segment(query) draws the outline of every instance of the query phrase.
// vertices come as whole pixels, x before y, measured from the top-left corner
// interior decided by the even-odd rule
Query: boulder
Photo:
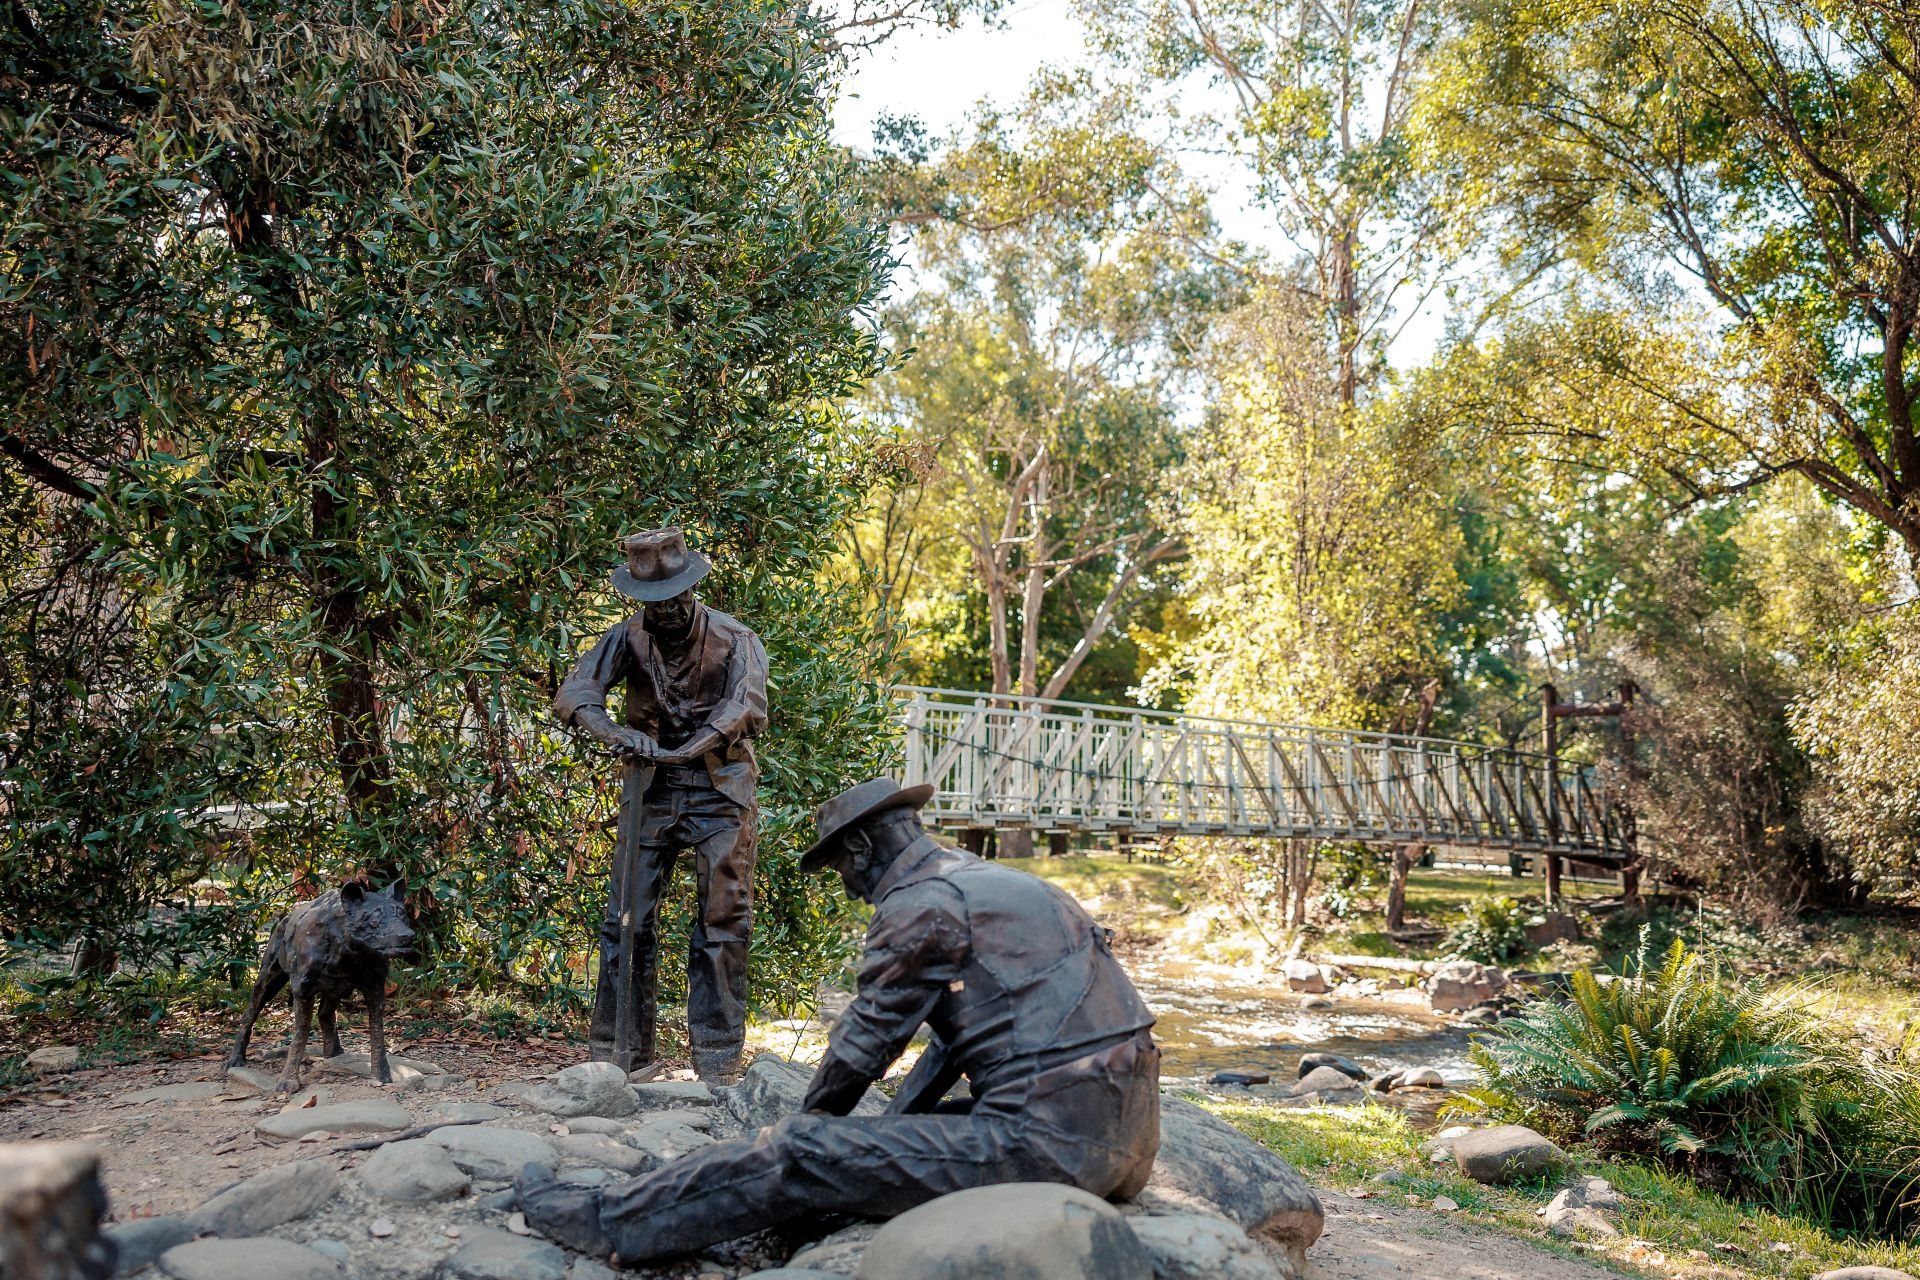
[[[278,1280],[343,1280],[345,1273],[336,1262],[305,1246],[269,1237],[197,1240],[174,1247],[161,1255],[158,1266],[162,1274],[175,1280],[262,1280],[263,1276]]]
[[[515,1113],[507,1108],[485,1102],[455,1102],[438,1104],[428,1111],[426,1118],[429,1122],[486,1122],[510,1117]]]
[[[1565,1154],[1553,1143],[1532,1129],[1516,1124],[1471,1131],[1450,1141],[1451,1154],[1461,1173],[1482,1183],[1499,1184],[1538,1176],[1565,1162]]]
[[[1498,968],[1461,960],[1448,962],[1438,967],[1428,982],[1429,1001],[1434,1012],[1455,1012],[1471,1008],[1499,996],[1508,984],[1505,974]]]
[[[407,1140],[388,1144],[375,1150],[360,1168],[360,1179],[366,1190],[377,1198],[404,1203],[430,1203],[455,1198],[467,1194],[471,1185],[470,1175],[458,1166],[444,1146],[420,1140]]]
[[[1333,988],[1328,972],[1321,966],[1309,960],[1296,958],[1286,962],[1282,969],[1289,991],[1314,995],[1324,995]]]
[[[589,1115],[618,1118],[633,1114],[639,1108],[634,1088],[627,1083],[626,1073],[616,1064],[605,1062],[590,1062],[566,1068],[557,1073],[547,1082],[528,1091],[524,1096],[528,1105],[563,1118]]]
[[[333,1134],[358,1134],[391,1132],[409,1127],[413,1123],[411,1115],[403,1108],[391,1102],[375,1099],[309,1107],[300,1107],[262,1119],[256,1126],[256,1132],[262,1136],[283,1140],[295,1140],[311,1132],[323,1131]]]
[[[1444,1077],[1435,1069],[1428,1067],[1419,1067],[1405,1070],[1391,1085],[1391,1089],[1420,1088],[1430,1088],[1443,1089],[1447,1087]]]
[[[795,1253],[787,1263],[787,1267],[805,1272],[818,1272],[841,1277],[853,1277],[857,1272],[866,1249],[879,1228],[879,1223],[861,1222],[832,1233]]]
[[[156,1261],[162,1253],[194,1239],[194,1229],[182,1218],[171,1216],[158,1216],[134,1220],[109,1227],[103,1234],[118,1248],[115,1275],[128,1275]]]
[[[242,1065],[228,1067],[225,1074],[228,1083],[242,1090],[256,1094],[264,1094],[273,1092],[277,1083],[277,1076],[270,1072],[257,1068]]]
[[[442,1280],[567,1280],[568,1258],[561,1248],[547,1241],[489,1227],[468,1227],[463,1235],[459,1247],[443,1261],[437,1275]]]
[[[1149,1256],[1155,1280],[1291,1280],[1265,1249],[1234,1224],[1210,1215],[1190,1214],[1149,1215],[1130,1218],[1129,1224]]]
[[[1316,1069],[1332,1068],[1358,1081],[1368,1080],[1368,1073],[1365,1068],[1345,1057],[1333,1053],[1317,1052],[1303,1055],[1299,1061],[1298,1076],[1303,1079]]]
[[[632,1174],[648,1171],[664,1161],[602,1133],[578,1133],[558,1136],[551,1140],[563,1164],[594,1167]]]
[[[692,1107],[711,1107],[720,1102],[712,1088],[702,1081],[656,1081],[633,1086],[637,1103],[642,1111],[669,1110]]]
[[[1570,1237],[1582,1233],[1605,1237],[1617,1236],[1619,1232],[1610,1215],[1623,1209],[1622,1199],[1605,1179],[1591,1178],[1561,1190],[1545,1211],[1545,1224],[1553,1234]]]
[[[1065,1185],[1031,1183],[982,1187],[947,1195],[904,1213],[881,1227],[867,1247],[857,1274],[859,1280],[1152,1280],[1153,1271],[1146,1251],[1117,1209],[1097,1197]]]
[[[1218,1118],[1184,1099],[1162,1097],[1161,1142],[1150,1183],[1137,1200],[1148,1211],[1213,1213],[1226,1217],[1254,1237],[1280,1247],[1296,1269],[1304,1266],[1305,1252],[1324,1230],[1325,1212],[1310,1186],[1286,1160]]]
[[[557,1165],[559,1157],[552,1144],[540,1136],[522,1131],[478,1125],[442,1128],[429,1134],[422,1140],[444,1148],[460,1169],[480,1180],[502,1182],[511,1181],[527,1163],[532,1163],[551,1169]]]
[[[1547,947],[1557,942],[1579,942],[1582,936],[1581,927],[1576,917],[1565,913],[1554,912],[1531,917],[1524,926],[1524,935],[1529,946],[1537,949]]]
[[[675,1113],[664,1113],[656,1120],[631,1126],[621,1138],[624,1143],[642,1153],[649,1159],[649,1168],[668,1163],[692,1151],[714,1143],[714,1139],[704,1132],[666,1118]]]
[[[1296,1097],[1327,1093],[1343,1093],[1358,1089],[1359,1083],[1351,1076],[1332,1066],[1315,1067],[1290,1088],[1290,1095]]]
[[[1868,1266],[1849,1267],[1820,1273],[1811,1280],[1917,1280],[1908,1273],[1890,1268],[1870,1265]]]
[[[301,1161],[269,1168],[216,1194],[187,1215],[187,1222],[197,1235],[209,1233],[230,1239],[255,1235],[285,1223],[307,1216],[330,1202],[340,1191],[340,1178],[331,1165],[317,1161]]]
[[[717,1090],[726,1109],[750,1132],[770,1125],[785,1117],[800,1112],[812,1075],[812,1069],[769,1054],[762,1054],[753,1061],[736,1085]],[[884,1112],[888,1100],[871,1087],[855,1108],[854,1115],[876,1115]]]

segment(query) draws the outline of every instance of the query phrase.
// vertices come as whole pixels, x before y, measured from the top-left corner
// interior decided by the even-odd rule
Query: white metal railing
[[[926,814],[940,825],[1344,839],[1556,852],[1610,859],[1620,855],[1616,808],[1592,768],[1548,761],[1546,756],[1441,739],[1258,723],[1007,695],[904,686],[897,688],[906,735],[906,782],[935,787]]]

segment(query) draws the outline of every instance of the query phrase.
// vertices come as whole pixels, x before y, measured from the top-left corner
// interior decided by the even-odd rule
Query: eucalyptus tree
[[[769,947],[802,961],[821,940],[783,849],[807,802],[878,761],[879,704],[857,679],[870,638],[814,573],[870,477],[860,436],[837,406],[882,359],[867,313],[883,288],[889,254],[826,130],[831,42],[792,6],[772,3],[252,0],[206,4],[22,0],[0,17],[0,378],[9,414],[0,445],[0,528],[5,532],[0,784],[9,844],[0,927],[125,932],[150,902],[239,851],[270,881],[358,868],[407,877],[454,979],[543,964],[559,974],[589,912],[577,862],[600,853],[604,798],[578,792],[571,747],[536,728],[555,673],[618,605],[603,584],[618,532],[679,522],[720,562],[719,599],[756,618],[781,675],[770,761]]]

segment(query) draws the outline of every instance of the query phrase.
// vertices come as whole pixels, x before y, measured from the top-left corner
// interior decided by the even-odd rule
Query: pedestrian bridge
[[[1285,838],[1436,845],[1566,855],[1610,864],[1624,861],[1621,813],[1596,770],[1531,753],[1434,738],[1268,724],[1016,696],[905,686],[896,689],[906,732],[905,782],[934,786],[925,815],[938,826]]]

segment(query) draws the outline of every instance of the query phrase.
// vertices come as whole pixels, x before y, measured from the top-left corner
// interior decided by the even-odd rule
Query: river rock
[[[623,1136],[623,1142],[646,1154],[655,1166],[668,1163],[690,1152],[714,1143],[714,1139],[706,1133],[683,1124],[665,1120],[663,1116],[660,1122],[643,1123],[630,1127]]]
[[[216,1194],[191,1212],[186,1219],[196,1234],[212,1233],[229,1239],[253,1235],[311,1214],[331,1201],[340,1191],[340,1179],[331,1165],[315,1161],[302,1161],[274,1166]]]
[[[332,1057],[319,1059],[314,1065],[320,1069],[367,1078],[372,1075],[370,1054],[351,1050]],[[439,1076],[447,1074],[444,1068],[432,1062],[389,1053],[387,1059],[388,1069],[397,1081],[403,1072],[419,1076]]]
[[[1290,1088],[1290,1095],[1296,1097],[1327,1093],[1342,1093],[1359,1090],[1359,1083],[1352,1077],[1332,1066],[1315,1067]]]
[[[1463,1174],[1483,1183],[1498,1184],[1538,1176],[1565,1162],[1565,1154],[1553,1143],[1532,1129],[1517,1125],[1506,1125],[1473,1131],[1451,1140],[1450,1149],[1456,1165]]]
[[[669,1110],[693,1107],[711,1107],[719,1102],[712,1088],[702,1081],[656,1081],[634,1085],[634,1091],[638,1106],[642,1111]]]
[[[413,1123],[411,1115],[403,1108],[385,1100],[374,1099],[292,1109],[263,1119],[256,1124],[256,1132],[265,1137],[287,1140],[296,1140],[308,1133],[322,1131],[332,1134],[360,1134],[389,1132],[407,1128]]]
[[[1432,1088],[1443,1089],[1447,1087],[1445,1079],[1438,1071],[1430,1067],[1409,1068],[1400,1074],[1390,1087],[1394,1089],[1421,1088]]]
[[[167,1104],[206,1100],[223,1095],[226,1091],[225,1085],[217,1082],[194,1082],[151,1087],[121,1095],[114,1100],[115,1104],[125,1106],[154,1104],[158,1103]]]
[[[420,1140],[407,1140],[388,1144],[375,1150],[360,1168],[360,1180],[369,1193],[381,1199],[405,1203],[428,1203],[451,1199],[467,1194],[471,1185],[471,1176],[459,1167],[444,1146]]]
[[[468,1227],[454,1253],[444,1260],[437,1274],[443,1280],[567,1280],[568,1257],[558,1246],[540,1239],[520,1236],[491,1227]]]
[[[1100,1198],[1066,1185],[1035,1183],[981,1187],[944,1196],[894,1218],[876,1233],[863,1256],[857,1280],[1152,1280],[1153,1272],[1146,1250],[1119,1212]]]
[[[78,1066],[80,1053],[78,1046],[44,1046],[30,1052],[26,1058],[26,1064],[29,1069],[42,1074],[50,1074],[74,1071]]]
[[[569,1067],[557,1073],[546,1083],[535,1087],[524,1095],[528,1105],[563,1118],[588,1115],[618,1118],[633,1114],[639,1105],[633,1087],[627,1083],[626,1074],[618,1065],[606,1062],[589,1062]]]
[[[1305,1252],[1324,1230],[1325,1210],[1307,1183],[1286,1160],[1203,1109],[1182,1099],[1162,1096],[1161,1142],[1149,1185],[1137,1199],[1148,1211],[1214,1213],[1228,1218],[1251,1235],[1281,1248],[1297,1270],[1304,1266]]]
[[[1545,1223],[1551,1233],[1563,1236],[1573,1236],[1582,1232],[1599,1236],[1611,1237],[1620,1234],[1610,1215],[1623,1209],[1622,1199],[1605,1179],[1590,1178],[1560,1191],[1545,1211]]]
[[[108,1227],[103,1234],[118,1248],[115,1275],[128,1275],[156,1261],[162,1253],[194,1239],[195,1229],[182,1218],[173,1216],[158,1216],[133,1220]]]
[[[1832,1270],[1815,1275],[1811,1280],[1917,1280],[1908,1273],[1890,1268],[1870,1265]]]
[[[1149,1214],[1129,1219],[1129,1225],[1148,1253],[1155,1280],[1291,1280],[1265,1250],[1236,1225],[1211,1215],[1189,1214]]]
[[[1428,989],[1431,1008],[1436,1012],[1454,1012],[1470,1008],[1495,998],[1507,987],[1507,980],[1503,971],[1495,967],[1459,960],[1440,965],[1429,980]]]
[[[1299,1062],[1298,1077],[1303,1079],[1316,1069],[1331,1068],[1344,1074],[1356,1081],[1368,1080],[1368,1072],[1358,1064],[1340,1055],[1322,1052],[1303,1054]]]
[[[551,1140],[562,1164],[583,1165],[633,1174],[648,1171],[663,1162],[653,1156],[604,1134],[594,1133],[582,1133],[557,1136]]]
[[[560,1160],[554,1146],[544,1138],[531,1133],[482,1125],[441,1128],[428,1134],[422,1140],[445,1149],[457,1167],[479,1180],[502,1182],[513,1180],[525,1164],[532,1163],[552,1170]]]
[[[746,1274],[741,1280],[846,1280],[840,1273],[823,1271],[810,1268],[780,1267]],[[569,1280],[578,1280],[577,1276]]]
[[[719,1090],[723,1106],[750,1132],[768,1126],[787,1116],[800,1113],[813,1070],[771,1054],[762,1054],[753,1061],[737,1084]],[[870,1087],[854,1109],[854,1115],[876,1115],[884,1113],[888,1099]]]
[[[159,1260],[159,1270],[173,1280],[263,1280],[342,1280],[345,1273],[334,1261],[302,1245],[270,1237],[234,1239],[204,1239],[182,1244],[163,1253]]]
[[[1297,958],[1287,961],[1283,967],[1283,972],[1289,991],[1315,995],[1324,995],[1333,988],[1328,972],[1320,965],[1308,960]]]

